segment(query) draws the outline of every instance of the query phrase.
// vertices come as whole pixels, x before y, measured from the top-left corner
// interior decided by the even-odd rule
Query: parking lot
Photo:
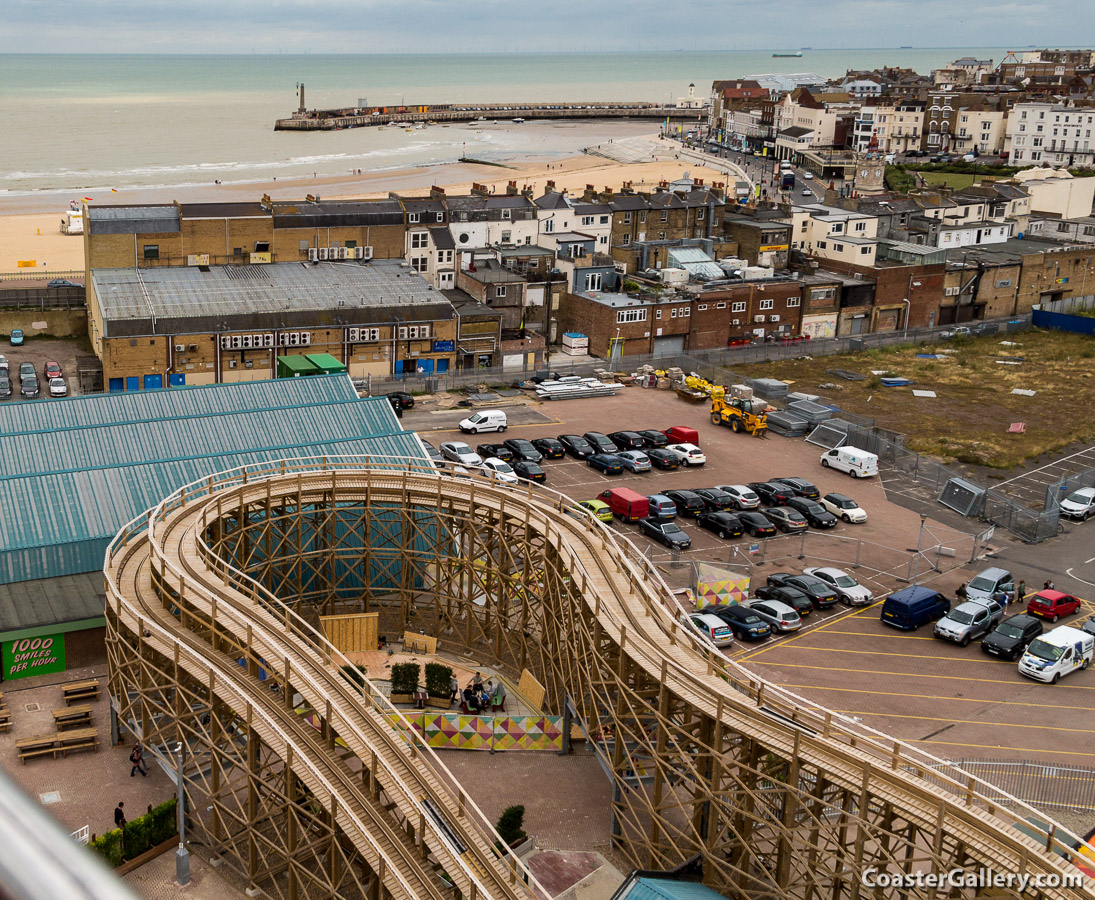
[[[50,399],[47,379],[43,376],[43,369],[47,361],[57,362],[62,368],[64,379],[68,388],[68,396],[79,394],[79,381],[77,377],[76,363],[78,347],[74,341],[39,339],[32,339],[20,346],[11,346],[6,342],[0,345],[0,354],[7,359],[9,379],[11,383],[12,395],[6,402],[21,401],[25,399],[20,392],[19,367],[21,363],[28,362],[32,364],[39,381],[39,394],[37,399]]]
[[[578,500],[591,499],[608,487],[627,486],[647,495],[673,488],[682,489],[764,480],[777,476],[801,476],[815,483],[823,494],[835,490],[853,497],[870,515],[863,525],[839,523],[833,529],[760,541],[747,536],[725,540],[697,527],[693,519],[676,520],[694,541],[680,559],[728,564],[760,586],[771,572],[798,572],[810,565],[840,565],[879,595],[905,586],[912,574],[951,597],[956,587],[992,562],[970,562],[974,540],[929,518],[921,535],[919,515],[887,501],[880,479],[856,480],[820,467],[820,447],[777,436],[759,439],[710,424],[706,405],[688,405],[669,392],[628,388],[620,396],[507,409],[510,423],[506,434],[461,435],[454,425],[466,412],[407,412],[402,423],[436,445],[445,440],[463,440],[473,445],[513,437],[527,438],[687,425],[697,429],[708,462],[702,467],[606,476],[571,458],[544,461],[548,486]],[[752,644],[735,641],[728,653],[762,677],[942,757],[1033,759],[1095,765],[1095,730],[1090,713],[1095,712],[1095,669],[1073,674],[1054,687],[1020,677],[1015,664],[987,657],[976,640],[965,649],[933,638],[930,625],[909,634],[882,626],[878,602],[867,608],[816,610],[804,619],[801,631]],[[611,528],[658,562],[672,588],[688,586],[692,566],[673,564],[669,550],[641,535],[636,525],[614,522]],[[918,539],[930,551],[914,562]],[[1062,625],[1082,620],[1084,612],[1062,621]],[[1042,579],[1026,577],[1033,589]]]

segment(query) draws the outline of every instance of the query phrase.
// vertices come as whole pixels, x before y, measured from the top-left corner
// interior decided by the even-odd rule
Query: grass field
[[[980,182],[982,176],[973,174],[959,173],[929,172],[920,172],[927,184],[931,186],[942,185],[948,186],[957,190],[968,187]]]
[[[963,339],[926,346],[893,347],[851,354],[733,367],[737,376],[777,378],[791,383],[791,390],[818,394],[833,404],[874,419],[879,426],[906,434],[908,448],[943,459],[1006,470],[1027,460],[1078,442],[1095,439],[1095,338],[1075,334],[1037,331]],[[913,386],[896,388],[883,387],[875,371],[911,378]],[[866,375],[863,381],[846,381],[827,373],[828,369],[843,369]],[[1007,434],[1010,423],[1026,422],[1025,434]],[[936,391],[936,399],[913,397],[912,389]],[[947,359],[918,358],[918,353],[936,353],[944,349]],[[1037,391],[1033,397],[1010,393],[1014,387]],[[1022,357],[1020,365],[1000,364],[1002,357]],[[1020,346],[1001,346],[1008,339]]]

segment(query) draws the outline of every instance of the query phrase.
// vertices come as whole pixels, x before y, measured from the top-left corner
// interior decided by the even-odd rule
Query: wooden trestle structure
[[[321,635],[319,615],[379,611],[382,635],[412,628],[437,637],[442,648],[473,655],[515,675],[527,667],[546,687],[545,712],[566,715],[583,729],[614,783],[614,843],[638,869],[670,868],[699,855],[705,882],[728,897],[807,900],[975,896],[975,889],[861,887],[861,874],[872,868],[891,874],[954,870],[1057,876],[1077,871],[1046,847],[1064,846],[1072,836],[1057,828],[1042,846],[1010,826],[1035,811],[920,752],[795,697],[736,666],[678,623],[679,610],[657,572],[638,552],[564,497],[538,486],[519,489],[399,460],[271,462],[226,473],[182,489],[120,533],[106,554],[109,690],[121,721],[165,759],[182,742],[193,837],[269,897],[525,898],[542,892],[518,858],[496,851],[497,834],[443,764],[374,686],[345,675],[346,660]],[[1095,898],[1091,880],[1081,887],[982,890],[979,897]]]

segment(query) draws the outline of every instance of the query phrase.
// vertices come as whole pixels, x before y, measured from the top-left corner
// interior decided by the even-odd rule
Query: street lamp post
[[[185,842],[185,790],[183,776],[183,744],[181,741],[176,744],[177,763],[177,828],[179,836],[179,843],[176,853],[176,883],[182,886],[188,885],[190,881],[190,865],[189,854]]]
[[[924,527],[927,515],[922,513],[920,515],[920,529],[918,537],[918,542],[915,562],[913,576],[910,584],[915,587],[919,571],[919,567]]]
[[[907,335],[907,334],[911,312],[911,301],[907,298],[903,298],[902,302],[906,305],[906,314],[904,320],[904,324],[903,335]]]

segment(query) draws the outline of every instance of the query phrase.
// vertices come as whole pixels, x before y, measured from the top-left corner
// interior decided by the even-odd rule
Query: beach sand
[[[443,186],[450,195],[468,194],[474,181],[494,187],[497,193],[504,193],[508,181],[516,181],[519,189],[530,186],[534,197],[542,195],[548,180],[578,196],[589,183],[599,191],[608,188],[615,190],[629,180],[636,190],[650,190],[660,182],[678,179],[686,172],[709,183],[728,180],[725,174],[705,166],[674,158],[668,143],[665,155],[643,163],[618,163],[601,157],[582,155],[551,161],[514,161],[501,166],[462,163],[350,175],[196,187],[123,190],[92,198],[94,202],[110,205],[184,202],[257,201],[266,193],[274,200],[301,200],[309,193],[327,199],[373,199],[386,197],[391,190],[412,195],[427,193],[431,185]],[[58,233],[65,203],[52,212],[42,208],[43,200],[29,196],[6,201],[0,212],[0,273],[40,274],[44,280],[61,271],[79,271],[84,267],[82,238]],[[36,260],[36,269],[17,269],[18,260]]]

